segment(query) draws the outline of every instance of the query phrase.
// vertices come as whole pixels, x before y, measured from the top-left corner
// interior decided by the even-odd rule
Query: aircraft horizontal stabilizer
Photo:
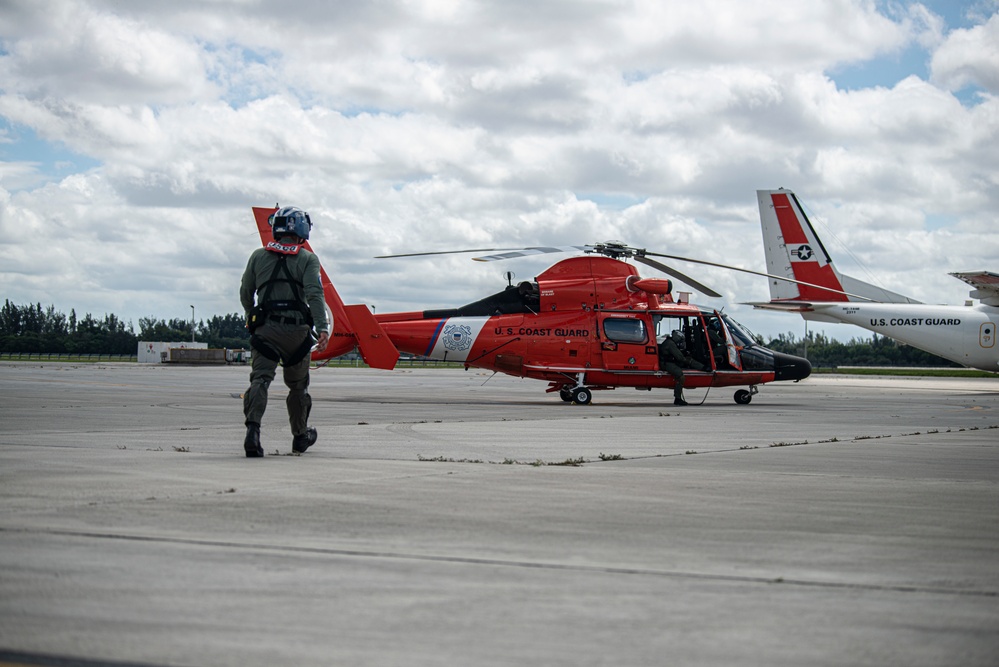
[[[355,336],[359,350],[366,364],[371,367],[387,370],[393,370],[400,355],[398,351],[366,305],[360,304],[345,305],[344,309],[349,320],[349,324]]]
[[[999,306],[999,274],[994,273],[987,271],[977,271],[973,272],[955,272],[949,274],[972,286],[974,290],[970,292],[970,297],[980,299],[984,305]]]
[[[770,310],[786,312],[808,312],[812,310],[813,303],[802,301],[772,301],[770,302],[747,302],[743,305],[750,305],[757,309]]]
[[[800,314],[804,319],[810,321],[836,323],[842,321],[834,315],[828,313],[829,309],[834,309],[842,305],[841,302],[807,301],[802,300],[782,300],[766,302],[750,302],[746,304],[758,309],[796,313]]]

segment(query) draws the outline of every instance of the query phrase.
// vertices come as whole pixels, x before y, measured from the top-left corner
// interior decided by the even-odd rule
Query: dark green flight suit
[[[312,346],[311,328],[306,313],[310,313],[317,332],[329,331],[320,277],[320,263],[316,255],[287,239],[258,249],[251,254],[241,281],[240,300],[248,319],[254,306],[280,305],[280,309],[270,308],[263,316],[263,321],[253,332],[253,350],[250,386],[244,395],[245,424],[259,424],[267,406],[269,385],[275,376],[279,356],[283,366],[283,380],[290,390],[286,402],[292,434],[296,437],[306,433],[312,400],[308,393],[310,357],[308,350],[301,359],[292,363],[283,363],[301,354],[306,345]],[[286,265],[287,273],[278,266],[282,261]]]
[[[683,368],[691,368],[697,370],[704,370],[704,366],[684,353],[673,340],[671,336],[667,336],[660,346],[660,367],[675,378],[674,391],[674,402],[678,404],[686,404],[683,395],[684,379]]]

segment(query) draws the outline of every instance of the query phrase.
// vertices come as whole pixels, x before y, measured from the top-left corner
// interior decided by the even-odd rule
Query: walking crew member
[[[319,258],[301,245],[309,238],[312,225],[309,215],[296,207],[284,207],[269,218],[275,240],[251,254],[241,281],[240,300],[246,314],[253,352],[250,385],[243,397],[246,432],[244,446],[246,457],[261,457],[265,454],[260,441],[260,424],[267,405],[269,385],[275,376],[278,363],[283,365],[283,379],[289,390],[286,402],[292,435],[292,451],[302,453],[317,441],[317,429],[307,426],[313,400],[308,393],[310,361],[314,327],[318,333],[317,350],[324,350],[330,339],[320,276]]]

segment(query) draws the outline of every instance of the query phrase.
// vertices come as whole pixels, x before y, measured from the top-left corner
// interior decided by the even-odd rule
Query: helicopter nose
[[[811,372],[811,364],[807,359],[774,351],[775,380],[779,381],[788,380],[800,380],[809,376]]]

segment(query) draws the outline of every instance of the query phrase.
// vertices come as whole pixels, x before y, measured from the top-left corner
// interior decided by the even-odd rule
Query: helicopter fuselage
[[[662,342],[673,330],[681,333],[684,350],[700,367],[683,369],[686,387],[754,386],[777,380],[797,380],[808,376],[811,367],[806,360],[764,349],[731,320],[715,310],[672,299],[669,280],[642,279],[633,265],[607,257],[589,256],[562,260],[538,276],[535,283],[524,282],[481,300],[458,308],[381,314],[374,317],[396,348],[406,354],[550,382],[549,391],[563,391],[579,385],[598,390],[629,386],[639,389],[672,388],[676,379],[665,369],[661,352]]]

